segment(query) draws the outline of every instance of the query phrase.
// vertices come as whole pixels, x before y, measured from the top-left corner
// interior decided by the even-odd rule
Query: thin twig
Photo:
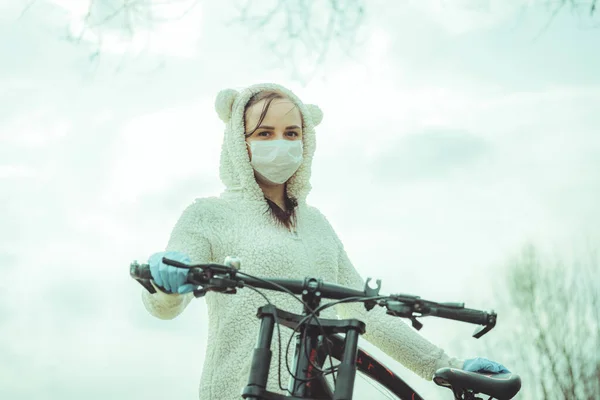
[[[24,16],[36,2],[38,0],[31,0],[24,8],[20,14],[18,18],[19,20],[23,18]]]
[[[538,33],[534,38],[534,41],[538,39],[542,36],[541,35],[545,33],[552,23],[558,14],[565,4],[565,0],[561,0],[558,5],[552,13],[549,19],[543,28]]]

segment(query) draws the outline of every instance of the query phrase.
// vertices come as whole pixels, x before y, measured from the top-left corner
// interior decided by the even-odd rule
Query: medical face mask
[[[301,164],[303,159],[303,148],[301,140],[290,140],[280,139],[278,140],[257,140],[250,142],[250,147],[252,156],[250,161],[252,166],[259,176],[268,182],[275,184],[283,184],[295,173]]]

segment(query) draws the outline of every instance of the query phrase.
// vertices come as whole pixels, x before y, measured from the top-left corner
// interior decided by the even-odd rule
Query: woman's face
[[[247,144],[253,141],[266,140],[275,140],[279,139],[290,140],[302,140],[302,120],[300,112],[294,103],[288,99],[281,99],[277,98],[272,101],[266,114],[262,122],[252,135],[246,138]],[[245,121],[246,133],[252,132],[256,127],[265,104],[266,100],[262,100],[248,108],[245,114]],[[250,157],[252,157],[250,146],[247,146]]]

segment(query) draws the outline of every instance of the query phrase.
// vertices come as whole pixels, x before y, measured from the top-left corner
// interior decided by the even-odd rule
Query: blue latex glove
[[[190,284],[185,284],[187,277],[188,269],[180,268],[165,264],[161,261],[163,257],[187,264],[191,262],[189,257],[184,253],[173,251],[155,253],[150,257],[148,262],[153,280],[158,286],[162,288],[168,293],[177,293],[182,294],[192,292],[197,286]]]
[[[495,362],[481,357],[476,357],[478,358],[469,359],[464,362],[463,366],[463,370],[471,372],[505,373],[511,372],[505,367],[501,364]]]

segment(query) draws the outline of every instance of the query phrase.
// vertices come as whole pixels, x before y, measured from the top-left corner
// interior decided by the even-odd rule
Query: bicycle
[[[352,400],[356,372],[359,371],[384,387],[399,399],[424,400],[421,396],[397,375],[358,346],[359,335],[365,333],[365,323],[356,319],[339,320],[319,318],[319,312],[335,303],[320,304],[322,298],[344,302],[353,301],[362,302],[368,311],[377,306],[386,307],[388,315],[409,319],[415,329],[419,330],[424,325],[416,318],[432,316],[480,325],[472,336],[478,339],[496,326],[497,314],[493,311],[487,312],[465,308],[463,303],[439,303],[404,294],[380,295],[381,280],[376,280],[377,288],[370,287],[371,278],[367,279],[363,291],[324,282],[319,278],[308,277],[303,280],[278,279],[255,277],[241,272],[239,259],[228,256],[223,265],[214,263],[190,265],[163,258],[165,264],[188,269],[187,282],[198,286],[193,293],[196,298],[204,296],[209,290],[232,295],[242,288],[250,288],[258,292],[266,299],[267,305],[258,308],[257,317],[261,320],[257,344],[254,350],[248,384],[242,389],[241,398],[252,400]],[[520,376],[511,373],[499,374],[475,373],[452,368],[441,368],[435,372],[433,380],[436,384],[451,389],[455,399],[472,400],[483,400],[477,394],[487,395],[491,399],[505,400],[513,398],[521,388]],[[296,340],[295,357],[290,373],[288,388],[289,396],[271,392],[266,389],[272,354],[271,347],[273,332],[277,324],[293,329]],[[274,290],[302,296],[303,314],[296,314],[275,308],[258,289]],[[152,294],[156,292],[150,281],[152,277],[148,265],[134,262],[130,266],[130,275]],[[334,383],[332,389],[325,375],[332,375]],[[323,369],[327,356],[332,367]],[[340,363],[334,367],[331,358],[337,359]]]

